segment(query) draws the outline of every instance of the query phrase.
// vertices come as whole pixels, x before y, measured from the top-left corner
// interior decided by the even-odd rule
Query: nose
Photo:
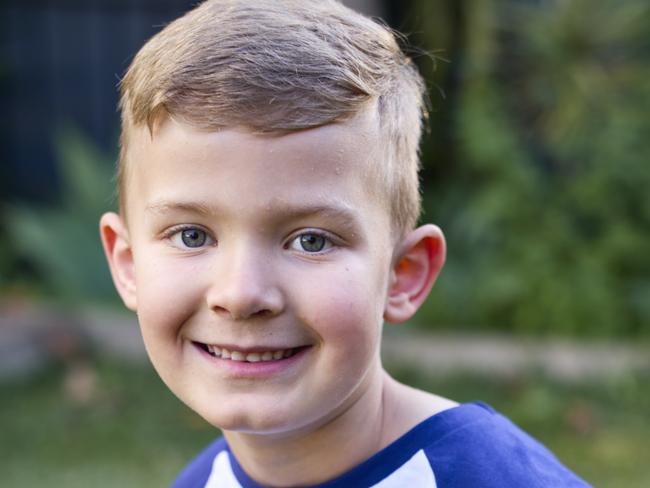
[[[218,253],[218,258],[213,270],[212,283],[206,296],[209,308],[220,315],[225,315],[234,320],[242,320],[265,316],[270,317],[278,314],[284,309],[284,297],[279,285],[272,261],[269,257],[251,248],[258,246],[249,246],[243,245],[229,251],[225,249]]]

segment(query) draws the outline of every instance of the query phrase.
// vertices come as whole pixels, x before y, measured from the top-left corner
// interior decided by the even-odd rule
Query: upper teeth
[[[225,348],[213,345],[206,345],[208,350],[212,355],[223,359],[227,359],[235,361],[258,362],[276,360],[289,357],[294,354],[294,348],[271,351],[244,353],[240,351],[231,351]]]

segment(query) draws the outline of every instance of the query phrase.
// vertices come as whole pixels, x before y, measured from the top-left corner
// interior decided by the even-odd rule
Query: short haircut
[[[134,128],[147,125],[153,137],[155,125],[169,117],[201,130],[216,130],[228,127],[242,127],[260,134],[281,134],[347,120],[374,103],[378,114],[381,140],[385,141],[385,156],[374,171],[382,183],[394,228],[400,234],[416,226],[421,206],[418,175],[419,159],[418,150],[424,114],[424,83],[413,62],[400,48],[397,34],[387,27],[348,8],[335,0],[208,0],[168,25],[145,44],[135,57],[121,83],[120,105],[122,120],[121,145],[118,178],[120,205],[124,211],[129,135]]]

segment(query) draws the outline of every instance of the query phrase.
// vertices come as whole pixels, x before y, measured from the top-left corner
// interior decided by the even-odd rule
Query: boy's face
[[[201,132],[167,120],[152,139],[146,129],[140,129],[131,136],[127,198],[128,231],[123,230],[129,249],[123,267],[132,279],[132,289],[122,294],[128,306],[136,310],[147,350],[158,373],[173,392],[208,421],[224,429],[264,433],[288,433],[319,426],[358,399],[381,372],[378,352],[394,248],[387,203],[378,197],[367,175],[376,163],[375,149],[381,146],[372,114],[363,114],[348,122],[276,137],[261,137],[242,131]]]

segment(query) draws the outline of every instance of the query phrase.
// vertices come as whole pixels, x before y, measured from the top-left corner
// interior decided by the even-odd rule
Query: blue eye
[[[206,233],[198,229],[189,229],[181,231],[181,239],[184,244],[188,247],[198,247],[202,246],[205,242],[207,238]]]
[[[292,249],[308,253],[318,253],[328,249],[332,246],[331,240],[325,235],[313,232],[306,232],[295,237],[289,247]]]
[[[206,231],[196,227],[189,227],[175,231],[170,237],[171,242],[177,247],[182,248],[199,248],[204,246],[213,244],[214,240],[208,235]]]
[[[300,241],[300,245],[302,249],[308,252],[320,252],[324,247],[326,243],[326,239],[322,235],[312,234],[304,234],[299,237]]]

